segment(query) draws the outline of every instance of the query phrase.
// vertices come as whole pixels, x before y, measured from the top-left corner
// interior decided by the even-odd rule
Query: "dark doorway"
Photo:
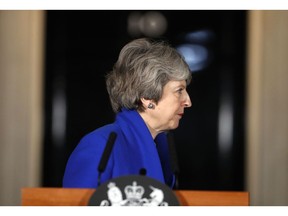
[[[124,44],[136,37],[149,36],[166,40],[181,52],[186,55],[191,65],[193,81],[188,89],[193,105],[186,113],[174,135],[180,170],[179,181],[179,189],[208,190],[244,190],[244,156],[245,77],[246,11],[204,11],[200,10],[168,11],[75,11],[47,11],[46,42],[45,106],[45,124],[43,178],[43,186],[61,187],[63,174],[68,157],[79,141],[85,134],[105,124],[112,122],[114,117],[106,90],[104,76],[112,67],[118,56],[120,50]],[[142,19],[142,28],[137,27],[137,20]]]

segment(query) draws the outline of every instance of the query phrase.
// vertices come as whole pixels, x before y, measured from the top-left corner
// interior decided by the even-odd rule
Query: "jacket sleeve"
[[[66,167],[63,179],[63,187],[72,188],[97,188],[98,184],[98,177],[99,173],[98,170],[98,166],[107,142],[107,138],[103,136],[97,136],[92,133],[85,136],[76,147],[69,158]],[[102,173],[101,178],[101,183],[111,178],[113,159],[114,158],[110,157],[106,168],[104,173]]]

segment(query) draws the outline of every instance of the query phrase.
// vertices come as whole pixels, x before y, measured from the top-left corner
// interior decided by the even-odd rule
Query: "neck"
[[[144,112],[139,112],[140,116],[141,116],[150,132],[150,133],[154,140],[156,137],[160,132],[158,131],[154,128],[153,127],[151,124],[151,120],[149,120],[149,116]]]

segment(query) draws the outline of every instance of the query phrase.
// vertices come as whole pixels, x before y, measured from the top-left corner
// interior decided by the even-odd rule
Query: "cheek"
[[[173,99],[166,100],[164,103],[164,101],[158,104],[157,109],[157,117],[164,121],[171,120],[175,119],[175,115],[177,118],[177,115],[181,109],[181,102],[177,98],[173,98]]]
[[[181,109],[181,103],[177,100],[178,101],[174,101],[174,103],[171,103],[169,107],[171,114],[174,113],[174,114],[178,113]]]
[[[171,103],[167,105],[166,106],[166,107],[161,109],[160,111],[159,109],[159,114],[163,116],[163,117],[165,116],[166,118],[173,119],[178,113],[181,108],[180,104],[178,103]]]

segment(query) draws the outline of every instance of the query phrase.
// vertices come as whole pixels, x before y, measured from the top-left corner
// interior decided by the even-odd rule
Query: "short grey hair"
[[[141,98],[150,99],[156,103],[161,99],[163,91],[163,87],[171,80],[177,81],[186,80],[187,86],[191,80],[191,72],[183,57],[178,53],[176,49],[167,44],[167,42],[144,38],[134,40],[123,47],[119,55],[119,57],[113,68],[113,70],[108,73],[106,77],[106,86],[114,113],[120,112],[122,108],[139,110],[140,112],[145,109],[142,104]]]

